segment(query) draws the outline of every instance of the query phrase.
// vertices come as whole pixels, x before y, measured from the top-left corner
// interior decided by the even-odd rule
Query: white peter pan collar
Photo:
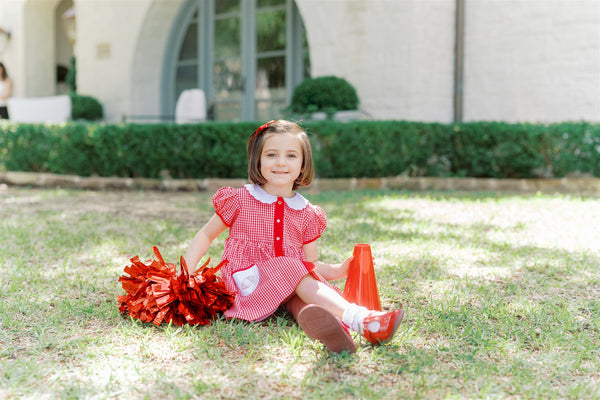
[[[244,186],[253,197],[259,201],[266,204],[271,204],[275,202],[278,197],[266,192],[261,186],[254,184],[246,184]],[[308,201],[303,196],[296,192],[293,197],[289,198],[283,197],[284,200],[289,207],[295,210],[302,210],[308,205]]]

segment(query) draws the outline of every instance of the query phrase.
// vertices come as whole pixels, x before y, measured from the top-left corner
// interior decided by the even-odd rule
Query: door
[[[266,120],[281,117],[291,97],[293,90],[307,75],[309,68],[307,45],[302,22],[293,0],[192,0],[194,4],[185,11],[191,16],[186,22],[181,37],[174,79],[173,91],[175,100],[184,89],[199,88],[204,90],[211,111],[208,116],[215,120]]]

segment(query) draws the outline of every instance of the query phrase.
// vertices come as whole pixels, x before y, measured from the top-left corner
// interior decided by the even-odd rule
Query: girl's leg
[[[300,312],[303,308],[307,306],[307,304],[301,299],[296,295],[293,295],[291,299],[285,303],[285,307],[288,312],[293,316],[296,321],[297,323],[298,321],[298,316]]]
[[[356,347],[352,338],[347,330],[342,324],[339,318],[330,313],[320,306],[306,303],[295,294],[285,305],[287,311],[291,313],[298,324],[308,336],[323,343],[330,352],[338,353],[345,351],[352,353],[356,352]]]
[[[372,311],[347,301],[336,291],[324,283],[315,279],[311,275],[307,275],[301,280],[296,289],[296,293],[305,303],[318,305],[344,322],[352,329],[364,335],[370,342],[375,343],[387,342],[394,336],[404,315],[404,310],[397,310],[389,312],[382,312]]]
[[[310,275],[306,275],[300,282],[296,288],[296,293],[298,297],[308,304],[315,304],[319,305],[340,319],[343,318],[344,311],[350,307],[350,303],[343,298],[338,292],[324,283],[316,279]]]

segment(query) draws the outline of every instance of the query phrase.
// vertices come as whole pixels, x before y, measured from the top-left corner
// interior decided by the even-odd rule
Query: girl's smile
[[[289,197],[293,196],[293,188],[294,182],[299,176],[302,170],[303,156],[301,142],[297,135],[289,134],[276,134],[266,138],[261,154],[260,163],[260,172],[267,181],[263,187],[268,193],[279,196],[285,197]]]

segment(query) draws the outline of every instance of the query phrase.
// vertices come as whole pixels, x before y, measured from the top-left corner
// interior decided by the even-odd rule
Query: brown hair
[[[302,153],[303,157],[301,172],[297,179],[294,181],[293,190],[302,187],[310,185],[314,177],[314,169],[311,144],[308,137],[301,127],[297,124],[286,120],[277,120],[265,124],[258,128],[247,140],[248,168],[248,178],[251,183],[261,185],[267,182],[260,171],[261,167],[260,161],[263,148],[266,139],[272,135],[279,134],[288,134],[297,135],[301,142]]]
[[[5,80],[8,78],[8,74],[4,65],[1,61],[0,63],[0,78],[1,80]]]

